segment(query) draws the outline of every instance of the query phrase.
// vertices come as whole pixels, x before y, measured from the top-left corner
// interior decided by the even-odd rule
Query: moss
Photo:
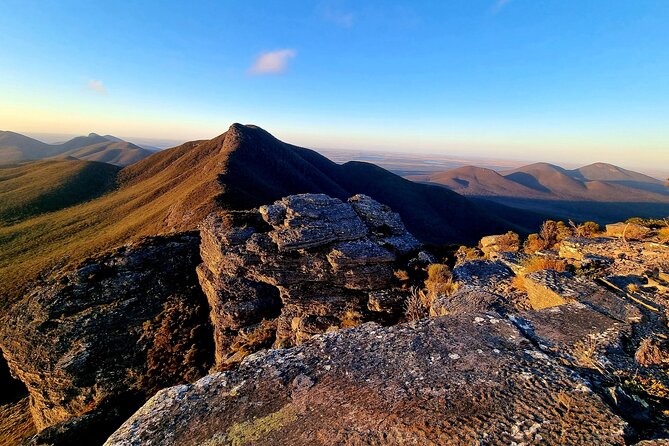
[[[286,405],[279,410],[266,416],[252,420],[233,424],[226,434],[217,434],[202,444],[204,446],[239,446],[255,444],[261,439],[297,420],[297,411],[292,405]]]

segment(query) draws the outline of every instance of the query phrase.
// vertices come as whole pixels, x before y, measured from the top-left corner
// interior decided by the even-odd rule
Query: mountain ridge
[[[314,151],[284,143],[258,127],[233,124],[228,131],[210,140],[191,141],[177,147],[158,152],[121,170],[117,177],[117,188],[99,198],[45,215],[40,215],[9,227],[0,227],[0,240],[7,240],[0,258],[0,279],[9,285],[7,291],[12,294],[41,271],[59,262],[76,263],[85,257],[143,236],[196,229],[200,221],[215,210],[249,208],[296,193],[326,193],[345,198],[362,192],[397,210],[402,216],[408,228],[424,241],[432,243],[462,243],[475,240],[485,233],[512,230],[527,232],[530,226],[537,226],[544,216],[491,205],[497,215],[488,215],[485,203],[475,202],[438,186],[427,186],[409,181],[376,166],[364,163],[350,163],[342,167]]]

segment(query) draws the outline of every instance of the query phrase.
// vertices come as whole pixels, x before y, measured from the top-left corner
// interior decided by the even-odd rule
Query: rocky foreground
[[[210,214],[198,232],[151,238],[90,260],[74,271],[54,274],[11,311],[0,337],[0,345],[10,371],[28,388],[31,418],[39,432],[27,445],[99,444],[116,445],[444,444],[662,444],[669,435],[669,345],[666,304],[669,293],[669,245],[660,241],[657,230],[640,225],[613,225],[603,233],[584,235],[581,230],[551,232],[547,226],[532,241],[542,249],[524,249],[513,233],[483,239],[479,251],[464,248],[448,256],[452,271],[411,235],[391,209],[361,194],[344,202],[323,195],[294,195],[254,210]]]

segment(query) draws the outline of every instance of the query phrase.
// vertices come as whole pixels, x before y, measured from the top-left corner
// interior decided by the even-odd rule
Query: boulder
[[[514,275],[513,271],[501,261],[483,260],[470,260],[459,264],[453,270],[453,277],[457,282],[470,287],[479,287],[494,292],[500,283],[511,280]]]
[[[628,240],[641,240],[650,236],[652,232],[650,228],[634,223],[626,223],[620,222],[606,225],[606,236],[611,237],[624,238]]]
[[[492,235],[484,237],[479,241],[479,248],[485,255],[488,259],[495,259],[500,253],[507,252],[518,252],[520,248],[520,238],[518,234],[511,232],[499,235]]]
[[[429,445],[482,444],[592,444],[623,445],[627,426],[579,376],[536,348],[510,323],[493,314],[473,313],[421,321],[387,328],[370,323],[358,327],[317,336],[307,343],[292,349],[264,351],[246,358],[237,370],[210,375],[193,384],[179,386],[161,391],[107,440],[106,446],[125,446],[145,444],[180,445],[252,444],[257,445],[294,445],[367,444],[382,445],[421,444]]]
[[[161,237],[152,237],[124,246],[104,255],[87,260],[76,269],[59,274],[37,287],[7,315],[0,339],[2,349],[12,373],[25,384],[29,392],[31,413],[38,431],[62,422],[104,434],[105,429],[112,429],[159,388],[197,379],[205,374],[213,360],[212,336],[207,316],[207,304],[195,274],[195,267],[200,261],[198,250],[199,238],[195,233],[187,233]],[[85,423],[69,423],[73,419],[94,413],[104,407],[104,418],[87,417],[93,421]]]

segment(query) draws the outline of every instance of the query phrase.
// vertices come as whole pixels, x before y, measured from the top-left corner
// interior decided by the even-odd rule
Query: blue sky
[[[97,133],[185,140],[207,138],[220,134],[233,122],[254,123],[292,143],[313,147],[403,150],[566,162],[608,161],[632,167],[669,165],[669,2],[665,0],[456,0],[397,2],[390,1],[124,2],[0,0],[0,128],[26,132]]]

